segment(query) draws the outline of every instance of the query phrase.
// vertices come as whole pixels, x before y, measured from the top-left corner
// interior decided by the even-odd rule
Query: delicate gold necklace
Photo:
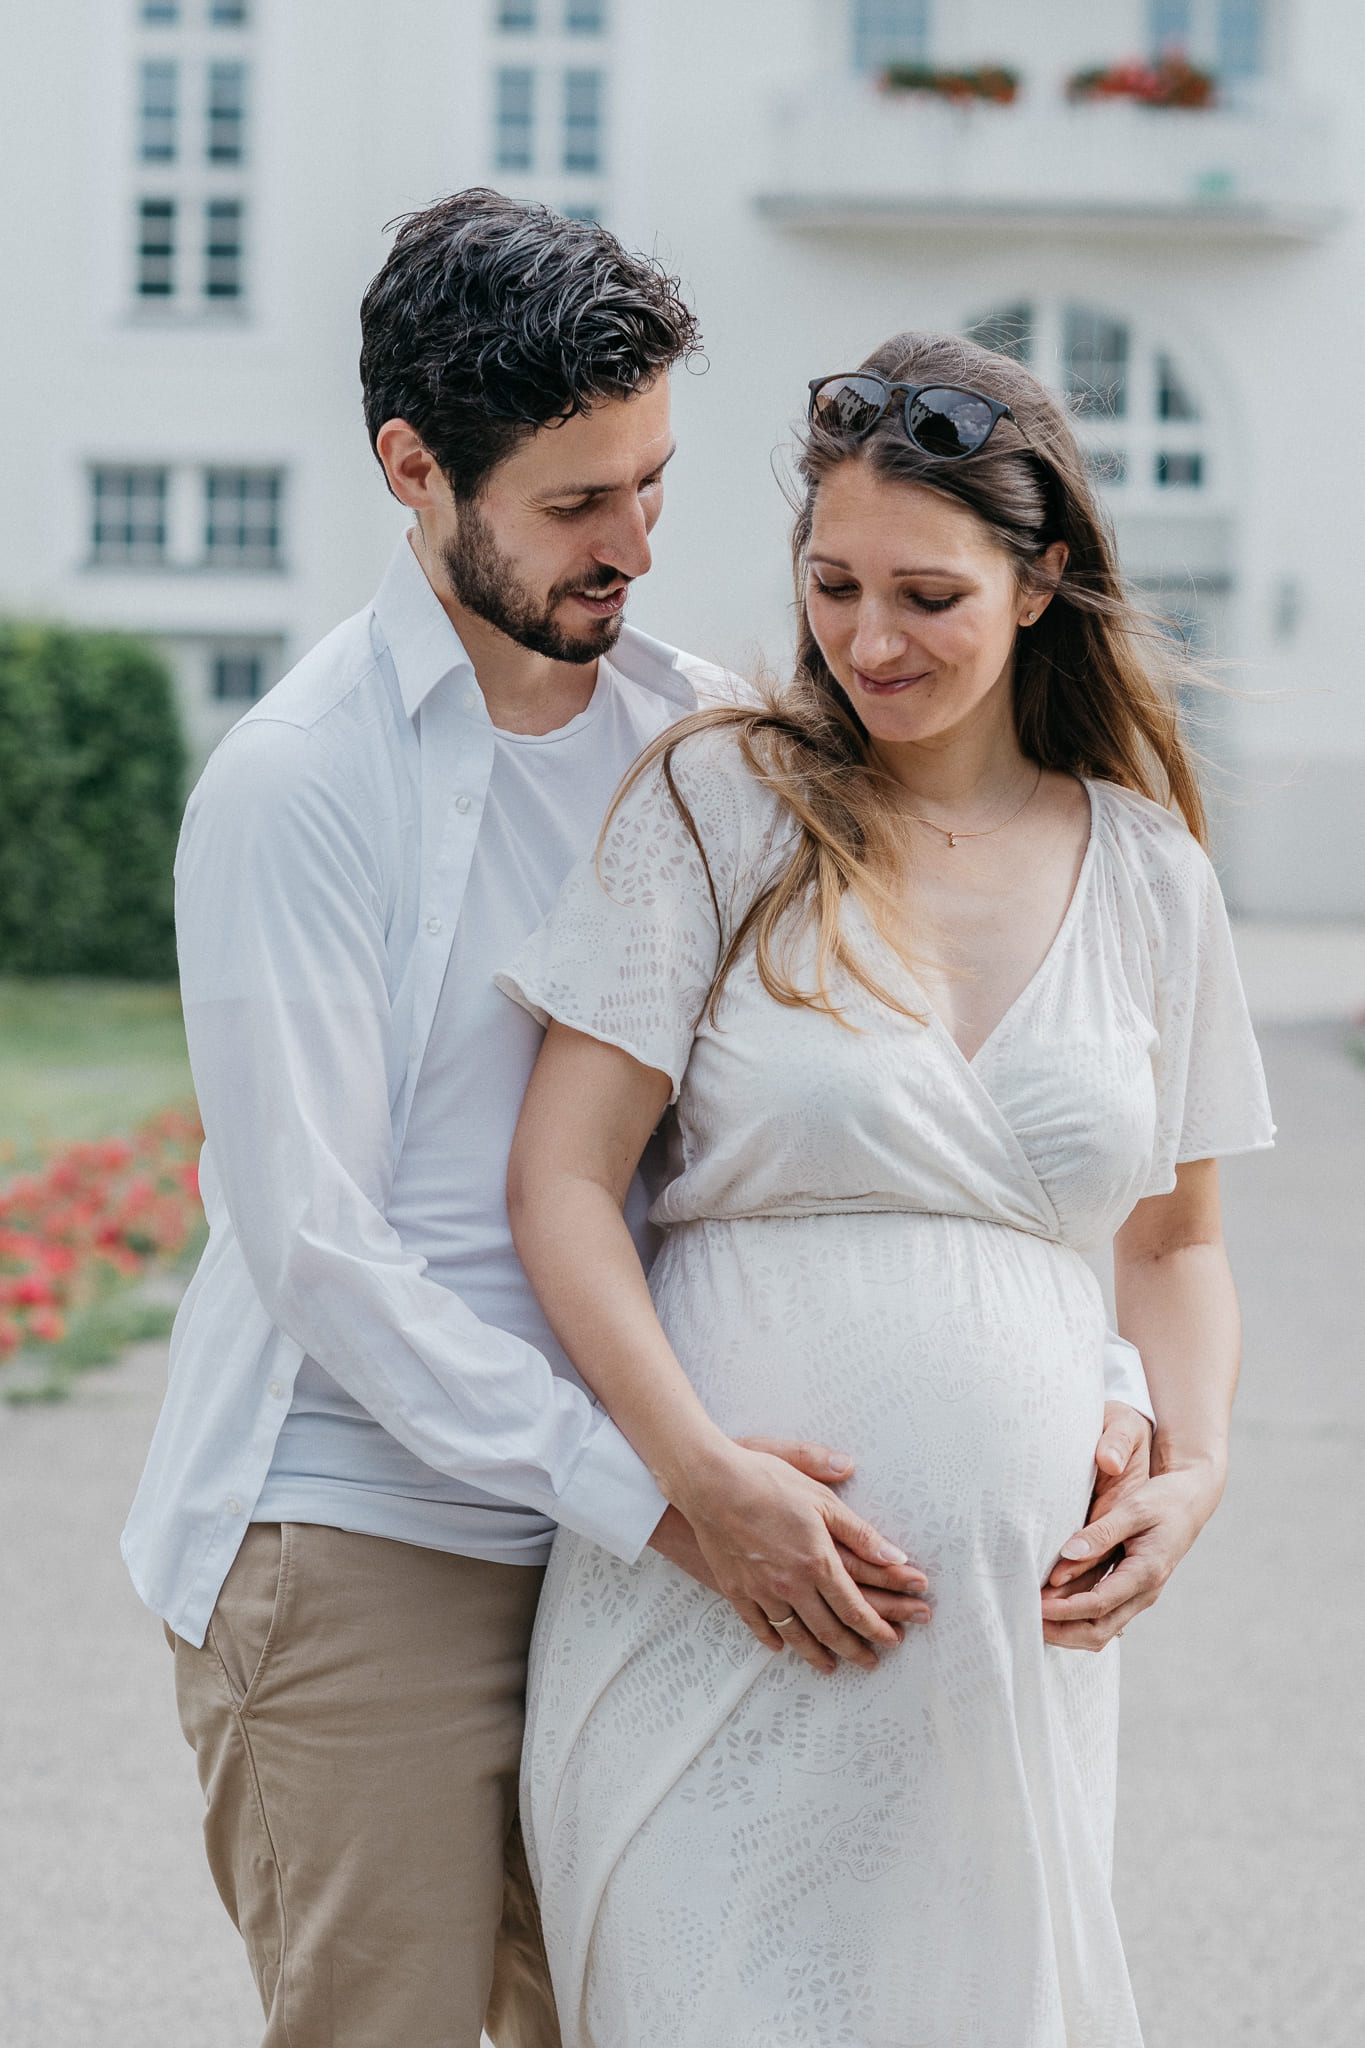
[[[916,813],[906,813],[913,822],[917,822],[937,832],[946,838],[950,848],[955,847],[959,839],[972,839],[992,835],[1017,818],[1033,799],[1040,785],[1043,770],[1039,764],[1035,781],[1028,794],[1018,807],[994,827],[969,832],[948,828]]]

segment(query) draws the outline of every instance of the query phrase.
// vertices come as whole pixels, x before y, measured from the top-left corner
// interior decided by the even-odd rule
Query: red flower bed
[[[26,1345],[59,1343],[66,1332],[66,1311],[84,1305],[112,1287],[139,1277],[152,1263],[173,1260],[190,1242],[202,1219],[196,1167],[203,1134],[196,1114],[170,1110],[151,1120],[130,1137],[72,1145],[55,1154],[41,1173],[16,1178],[0,1194],[0,1360]]]

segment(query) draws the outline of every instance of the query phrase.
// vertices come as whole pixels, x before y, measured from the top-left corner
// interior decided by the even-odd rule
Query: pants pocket
[[[206,1647],[211,1647],[220,1666],[234,1709],[247,1712],[264,1674],[279,1649],[283,1634],[291,1572],[293,1530],[289,1524],[251,1524],[221,1591],[208,1630]]]

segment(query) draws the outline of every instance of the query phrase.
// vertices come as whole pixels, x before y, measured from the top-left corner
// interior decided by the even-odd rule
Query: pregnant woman
[[[652,1551],[631,1567],[567,1532],[557,1541],[537,1631],[523,1800],[567,2048],[1134,2048],[1141,2038],[1109,1895],[1118,1675],[1112,1636],[1151,1600],[1218,1501],[1237,1358],[1237,1310],[1218,1225],[1217,1156],[1270,1143],[1269,1111],[1174,703],[1168,644],[1129,610],[1077,445],[1055,401],[1017,365],[954,338],[903,336],[812,390],[795,545],[801,613],[797,676],[766,705],[697,715],[655,744],[552,914],[501,983],[551,1025],[524,1111],[509,1182],[518,1250],[561,1341],[695,1530],[706,1587]],[[928,1574],[928,1604],[898,1645],[835,1665],[824,1604],[741,1541],[765,1462],[733,1438],[777,1434],[833,1442],[857,1456],[848,1498]],[[1119,1329],[1141,1348],[1157,1416],[1151,1479],[1083,1534],[1101,1418],[1104,1308],[1083,1252],[1114,1237]],[[647,1286],[619,1211],[634,1168],[669,1103],[673,1171],[652,1211],[667,1237]],[[811,1569],[830,1540],[813,1517]]]

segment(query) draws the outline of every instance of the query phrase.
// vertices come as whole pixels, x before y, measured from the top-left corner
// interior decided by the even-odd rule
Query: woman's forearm
[[[874,1566],[907,1566],[907,1558],[828,1489],[771,1452],[734,1443],[707,1416],[658,1321],[636,1250],[622,1213],[633,1171],[668,1099],[668,1078],[622,1051],[552,1022],[525,1097],[509,1163],[507,1198],[514,1241],[523,1266],[567,1355],[651,1471],[666,1499],[685,1517],[704,1559],[706,1574],[769,1649],[788,1644],[818,1668],[832,1669],[835,1656],[874,1663],[871,1645],[897,1642],[896,1629],[873,1609],[841,1560],[839,1545]],[[666,1516],[655,1534],[666,1554],[676,1555]]]
[[[1221,1240],[1177,1246],[1145,1255],[1115,1258],[1115,1288],[1119,1330],[1140,1350],[1157,1421],[1151,1462],[1154,1473],[1199,1467],[1207,1471],[1216,1502],[1226,1475],[1230,1419],[1240,1360],[1240,1315],[1227,1255]]]
[[[587,1386],[600,1399],[670,1501],[681,1506],[703,1462],[723,1460],[730,1443],[705,1412],[660,1327],[632,1237],[611,1191],[588,1178],[541,1175],[528,1188],[511,1190],[512,1223],[519,1256],[557,1338]]]

